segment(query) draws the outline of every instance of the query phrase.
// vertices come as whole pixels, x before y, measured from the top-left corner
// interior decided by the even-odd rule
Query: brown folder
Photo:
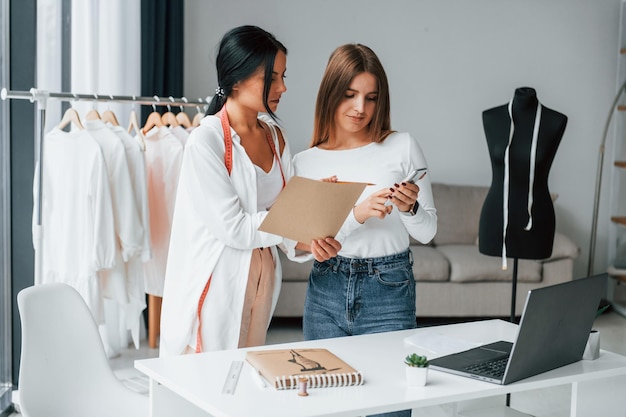
[[[277,235],[308,244],[314,239],[321,239],[327,237],[335,237],[353,207],[366,186],[366,183],[334,183],[294,176],[289,181],[270,209],[268,214],[260,226],[259,230]]]
[[[346,386],[364,384],[363,374],[352,367],[327,349],[321,348],[310,348],[306,349],[287,349],[247,351],[246,360],[266,379],[278,389],[292,389],[298,387],[301,378],[306,378],[307,386],[311,388]]]

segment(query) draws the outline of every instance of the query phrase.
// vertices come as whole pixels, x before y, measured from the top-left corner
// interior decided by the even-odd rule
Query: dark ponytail
[[[215,94],[211,100],[206,115],[212,115],[220,111],[237,82],[247,79],[261,66],[265,68],[263,102],[268,114],[276,120],[276,116],[269,107],[268,99],[272,78],[273,67],[276,54],[281,51],[287,55],[287,48],[270,33],[256,26],[244,25],[230,30],[223,37],[220,43],[216,63],[218,82]]]

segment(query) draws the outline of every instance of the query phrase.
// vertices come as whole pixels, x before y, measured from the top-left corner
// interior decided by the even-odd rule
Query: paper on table
[[[406,343],[411,344],[417,347],[424,349],[442,356],[467,350],[480,345],[482,343],[473,343],[468,341],[447,336],[435,331],[427,330],[407,337],[404,339]]]
[[[288,238],[300,242],[309,243],[314,239],[319,239],[327,237],[335,237],[353,207],[367,184],[363,183],[334,183],[294,176],[289,181],[272,206],[268,214],[260,226],[259,230]]]

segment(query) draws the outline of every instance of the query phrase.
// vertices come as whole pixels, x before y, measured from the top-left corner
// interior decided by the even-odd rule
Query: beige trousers
[[[275,281],[275,264],[270,248],[257,248],[252,251],[250,267],[244,300],[238,347],[246,347],[259,346],[265,344],[266,334],[270,319]],[[182,354],[190,354],[196,352],[196,348],[192,347],[190,343]],[[197,336],[198,330],[198,323],[195,324],[193,334]]]
[[[270,248],[258,248],[253,250],[251,260],[249,275],[245,294],[238,347],[248,347],[264,345],[265,343],[267,330],[271,317],[272,300],[273,296],[275,281],[275,264]]]

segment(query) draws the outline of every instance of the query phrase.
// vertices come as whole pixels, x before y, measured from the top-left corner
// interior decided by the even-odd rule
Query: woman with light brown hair
[[[409,236],[423,243],[428,243],[436,234],[437,220],[429,177],[423,174],[414,179],[408,177],[413,170],[428,167],[418,142],[408,133],[395,132],[391,129],[389,89],[387,78],[380,60],[369,47],[358,44],[347,44],[337,48],[330,58],[318,92],[311,147],[294,156],[295,175],[309,178],[369,183],[335,238],[342,244],[337,256],[324,261],[315,261],[309,279],[303,319],[304,338],[308,340],[416,328],[415,283],[412,267],[413,260],[409,245]],[[410,415],[410,409],[388,415],[401,416]]]

